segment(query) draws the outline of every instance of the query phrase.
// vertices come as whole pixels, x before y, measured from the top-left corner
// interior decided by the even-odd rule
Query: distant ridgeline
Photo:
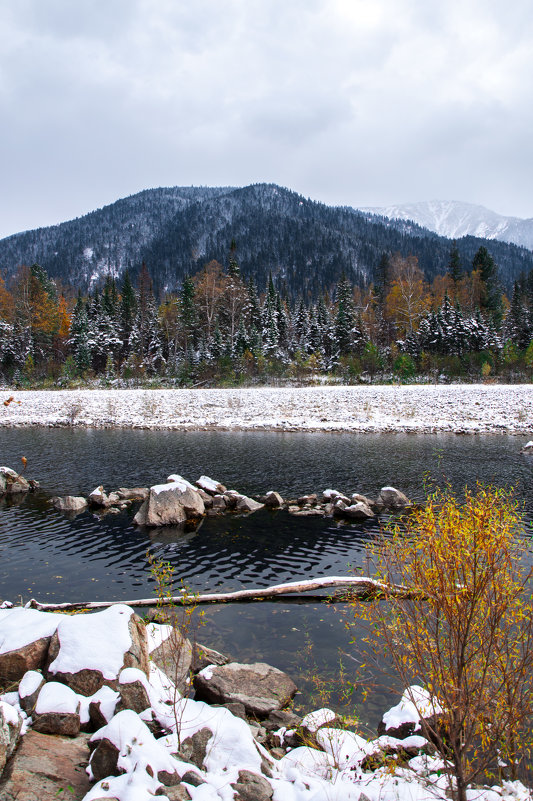
[[[0,241],[0,270],[7,279],[22,265],[40,264],[49,276],[84,292],[104,283],[107,276],[119,279],[127,269],[135,282],[144,261],[150,271],[156,297],[179,290],[186,275],[193,275],[211,260],[226,264],[232,239],[238,243],[238,258],[242,276],[247,280],[252,278],[260,290],[266,286],[270,272],[277,289],[293,301],[301,295],[315,302],[324,291],[332,295],[343,273],[355,286],[365,287],[374,282],[383,253],[415,256],[427,281],[445,272],[449,257],[450,241],[412,223],[362,213],[350,208],[329,207],[272,184],[259,184],[241,188],[164,188],[147,190],[61,225],[16,234]],[[456,243],[463,267],[470,265],[479,246],[486,246],[499,268],[499,277],[509,293],[519,274],[533,269],[533,252],[510,244],[465,236]]]

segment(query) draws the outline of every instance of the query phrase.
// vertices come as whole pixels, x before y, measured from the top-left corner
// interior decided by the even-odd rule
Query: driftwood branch
[[[119,601],[101,601],[66,603],[41,603],[33,598],[26,606],[43,611],[73,611],[81,609],[100,609],[119,604],[140,607],[150,607],[166,605],[197,605],[215,603],[252,602],[270,600],[295,600],[292,594],[299,594],[301,602],[345,602],[353,599],[368,600],[384,597],[414,598],[417,594],[399,585],[388,585],[368,577],[327,577],[280,584],[261,589],[252,589],[221,593],[197,594],[184,592],[177,596]],[[344,592],[327,595],[305,595],[304,593],[331,588],[344,588]]]

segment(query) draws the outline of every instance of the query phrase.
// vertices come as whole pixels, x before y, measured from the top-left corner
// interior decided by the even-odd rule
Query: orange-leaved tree
[[[479,485],[476,492],[466,491],[464,500],[458,500],[448,488],[429,497],[426,505],[411,512],[400,525],[392,526],[389,537],[380,539],[374,550],[377,577],[387,583],[399,583],[417,592],[410,599],[391,596],[367,606],[364,612],[370,624],[369,642],[377,651],[387,651],[394,672],[406,687],[420,682],[442,713],[422,723],[422,733],[434,743],[440,756],[451,766],[450,792],[457,801],[466,801],[468,785],[507,770],[512,779],[529,766],[532,750],[533,686],[533,607],[531,583],[532,573],[520,510],[509,491]],[[411,700],[417,705],[416,693]]]

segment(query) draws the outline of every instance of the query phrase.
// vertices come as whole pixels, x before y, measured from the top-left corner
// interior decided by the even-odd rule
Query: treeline
[[[405,380],[419,375],[436,380],[462,378],[473,380],[494,376],[510,380],[530,379],[533,369],[533,270],[516,281],[510,302],[502,291],[495,262],[485,247],[479,247],[470,265],[462,265],[456,245],[451,249],[447,271],[427,282],[415,257],[384,253],[373,284],[366,288],[355,287],[343,275],[331,296],[324,292],[314,303],[301,296],[293,302],[271,276],[260,293],[252,280],[244,281],[238,262],[236,244],[232,242],[226,268],[214,260],[184,280],[180,291],[157,299],[148,267],[144,264],[134,286],[127,271],[119,285],[112,277],[87,296],[70,297],[39,265],[21,268],[8,286],[0,277],[0,369],[3,380],[28,386],[41,381],[62,385],[92,379],[139,381],[160,379],[175,385],[264,381],[293,378],[312,379],[329,373],[344,381],[385,380],[395,377]]]

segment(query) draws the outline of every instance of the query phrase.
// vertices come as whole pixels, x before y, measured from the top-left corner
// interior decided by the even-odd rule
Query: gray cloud
[[[2,200],[0,235],[67,219],[146,187],[177,184],[240,185],[255,181],[274,181],[331,204],[373,205],[433,198],[450,198],[482,203],[502,213],[533,216],[530,188],[533,177],[530,92],[533,56],[530,45],[533,26],[529,0],[513,0],[505,6],[495,0],[449,0],[445,3],[409,0],[203,0],[188,4],[179,0],[18,0],[0,0],[0,25],[4,35],[0,57],[0,97]]]

